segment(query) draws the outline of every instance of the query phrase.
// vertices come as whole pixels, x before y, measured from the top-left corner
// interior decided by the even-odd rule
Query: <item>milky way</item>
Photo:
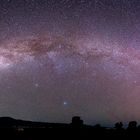
[[[17,118],[39,121],[60,122],[70,122],[72,116],[77,115],[82,117],[86,123],[93,124],[98,123],[111,124],[117,121],[122,121],[126,122],[132,120],[140,121],[140,64],[140,35],[139,37],[140,25],[139,8],[140,2],[136,0],[131,1],[127,0],[123,1],[107,0],[86,0],[60,0],[59,2],[54,0],[25,0],[19,1],[13,0],[9,1],[7,0],[0,2],[0,71],[0,116],[11,116]]]

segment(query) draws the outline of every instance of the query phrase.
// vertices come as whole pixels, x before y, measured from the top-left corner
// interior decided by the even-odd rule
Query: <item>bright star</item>
[[[63,105],[67,105],[68,104],[65,100],[63,103]]]

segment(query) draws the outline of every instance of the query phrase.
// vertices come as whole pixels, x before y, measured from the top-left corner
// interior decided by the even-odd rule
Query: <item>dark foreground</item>
[[[86,125],[84,125],[82,120],[78,117],[73,117],[72,121],[73,122],[69,124],[49,123],[44,123],[27,121],[17,120],[7,117],[3,117],[1,118],[0,119],[0,133],[1,139],[6,140],[4,139],[23,140],[32,140],[36,139],[40,140],[55,139],[83,139],[87,140],[102,139],[136,139],[140,138],[140,127],[137,127],[137,122],[133,121],[129,123],[128,128],[124,129],[122,123],[116,123],[114,128],[108,128],[102,127],[99,125],[92,126]]]
[[[0,130],[0,134],[3,139],[15,139],[19,140],[21,139],[26,140],[30,140],[35,139],[44,140],[49,138],[50,139],[83,139],[87,140],[89,139],[91,140],[96,138],[101,139],[99,138],[110,139],[114,139],[119,138],[117,139],[125,138],[123,139],[135,138],[133,139],[140,137],[140,130],[136,130],[129,132],[131,131],[125,130],[120,131],[118,130],[108,130],[104,129],[100,130],[94,129],[61,129],[52,129],[38,128],[30,129],[32,128],[28,128],[23,131],[24,130],[17,130],[19,131],[12,129],[2,129]]]

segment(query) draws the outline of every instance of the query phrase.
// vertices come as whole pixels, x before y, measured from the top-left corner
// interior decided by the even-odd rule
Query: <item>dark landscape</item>
[[[115,123],[114,127],[110,128],[108,127],[104,127],[99,124],[97,124],[93,126],[84,124],[82,119],[81,121],[80,116],[74,116],[71,123],[70,124],[58,123],[37,122],[30,121],[18,120],[8,117],[1,117],[0,120],[0,134],[2,138],[7,139],[24,139],[50,139],[57,138],[57,139],[61,138],[70,139],[68,138],[75,139],[73,138],[80,139],[89,139],[102,138],[106,139],[125,138],[138,138],[140,135],[140,126],[136,124],[138,123],[135,121],[130,121],[127,128],[123,128],[123,124],[124,123],[120,122]]]

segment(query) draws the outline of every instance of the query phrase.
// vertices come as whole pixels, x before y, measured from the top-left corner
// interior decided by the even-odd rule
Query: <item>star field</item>
[[[140,42],[139,29],[140,19],[139,15],[140,11],[140,2],[136,0],[131,1],[127,0],[76,0],[62,0],[58,1],[54,0],[20,0],[22,1],[14,0],[0,1],[0,91],[0,116],[10,116],[18,118],[40,121],[59,122],[70,122],[72,116],[77,115],[81,116],[88,124],[100,123],[109,124],[119,121],[126,122],[132,120],[140,121],[140,105],[139,101],[140,97],[139,93],[140,89]]]

